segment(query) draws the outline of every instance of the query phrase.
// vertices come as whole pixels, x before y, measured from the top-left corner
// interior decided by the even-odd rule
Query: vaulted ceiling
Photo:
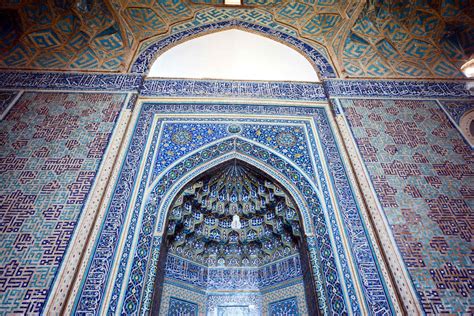
[[[0,3],[0,69],[72,70],[76,71],[127,72],[138,51],[151,43],[174,33],[210,23],[231,20],[238,20],[264,26],[299,38],[320,51],[331,60],[341,77],[416,77],[431,78],[462,77],[459,68],[474,52],[474,28],[473,7],[468,0],[318,0],[296,1],[266,0],[244,0],[244,6],[240,8],[224,7],[221,0],[52,0],[45,1],[24,0],[5,0]]]
[[[170,248],[169,253],[208,266],[258,266],[293,255],[298,253],[297,239],[301,236],[299,217],[291,198],[273,181],[256,173],[246,166],[236,161],[216,169],[188,185],[178,197],[172,206],[168,221],[167,235],[170,240]]]

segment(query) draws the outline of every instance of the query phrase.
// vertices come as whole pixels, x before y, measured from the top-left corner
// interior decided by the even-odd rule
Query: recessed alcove
[[[158,57],[152,66],[148,75],[150,77],[206,79],[245,80],[288,81],[299,81],[316,82],[320,81],[314,67],[302,54],[286,45],[266,37],[237,29],[231,29],[209,34],[186,41],[166,51]]]
[[[152,314],[175,315],[177,310],[190,315],[195,311],[206,311],[206,315],[272,315],[279,311],[285,311],[291,314],[318,314],[315,304],[317,300],[306,246],[298,209],[292,198],[281,185],[249,165],[237,160],[233,160],[216,167],[188,183],[174,199],[168,213],[166,233],[158,265],[160,271],[155,284]]]

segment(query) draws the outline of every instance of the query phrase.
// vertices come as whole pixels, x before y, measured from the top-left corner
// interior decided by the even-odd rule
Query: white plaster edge
[[[4,111],[0,116],[0,121],[2,121],[6,116],[12,108],[19,100],[24,93],[24,90],[16,90],[14,91],[18,91],[17,95],[11,100],[9,104]]]
[[[120,132],[114,140],[115,155],[110,158],[110,167],[112,170],[105,187],[105,191],[101,198],[95,221],[91,225],[89,236],[87,243],[83,251],[83,256],[81,262],[79,263],[74,282],[69,290],[67,301],[63,309],[64,314],[71,314],[76,302],[76,297],[82,285],[84,275],[86,271],[97,237],[99,231],[107,209],[112,196],[113,190],[115,186],[115,180],[118,176],[121,168],[121,163],[123,160],[130,140],[131,132],[129,126],[131,121],[135,120],[137,115],[133,113],[130,109],[126,109],[126,103],[123,109],[123,118],[120,124]]]
[[[56,278],[50,289],[50,294],[44,308],[45,314],[55,314],[60,312],[66,300],[80,262],[82,254],[87,242],[88,236],[101,200],[111,172],[113,162],[118,150],[120,141],[123,135],[123,130],[122,125],[128,121],[128,117],[125,111],[125,105],[129,102],[130,94],[127,94],[123,102],[115,125],[112,130],[109,142],[107,146],[93,182],[79,218],[76,224],[76,228],[72,236],[61,265],[58,270]]]

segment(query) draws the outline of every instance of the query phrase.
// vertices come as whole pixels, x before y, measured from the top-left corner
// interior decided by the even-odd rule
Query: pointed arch
[[[288,190],[298,207],[299,211],[306,214],[302,215],[303,221],[306,216],[315,235],[308,235],[308,248],[311,258],[311,262],[318,300],[318,308],[325,313],[332,311],[343,312],[347,310],[348,302],[340,280],[341,276],[335,258],[335,251],[328,232],[328,226],[320,206],[319,199],[314,188],[304,175],[285,159],[270,152],[258,144],[252,143],[238,137],[233,137],[203,148],[199,152],[195,152],[166,171],[154,185],[144,204],[144,217],[152,219],[145,230],[142,226],[137,245],[137,256],[129,270],[129,274],[125,278],[125,293],[121,308],[123,313],[148,312],[151,300],[162,238],[163,229],[169,207],[173,199],[187,183],[200,174],[219,164],[231,159],[251,160],[262,171],[281,184]],[[141,293],[139,307],[134,303],[137,298],[137,293]],[[160,210],[158,215],[156,209]]]
[[[159,56],[152,65],[148,74],[148,78],[190,78],[199,79],[208,78],[230,80],[298,81],[303,82],[321,82],[313,66],[302,54],[286,45],[263,36],[239,29],[227,29],[191,39],[173,47]]]
[[[235,20],[226,21],[208,24],[174,34],[171,35],[154,43],[139,53],[132,65],[130,71],[132,73],[147,74],[155,60],[165,51],[185,41],[204,35],[229,29],[239,29],[261,35],[284,44],[297,51],[301,54],[308,60],[319,75],[320,78],[336,78],[336,73],[334,68],[327,58],[313,47],[299,39],[279,31],[273,30],[267,27]]]

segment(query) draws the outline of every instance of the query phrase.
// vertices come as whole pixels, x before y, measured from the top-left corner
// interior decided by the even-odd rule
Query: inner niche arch
[[[317,301],[312,302],[325,314],[333,312],[339,314],[347,313],[348,298],[345,293],[336,259],[337,254],[332,245],[330,234],[331,227],[326,222],[325,217],[315,185],[285,158],[262,145],[236,137],[232,137],[203,147],[176,162],[154,181],[143,197],[146,201],[143,206],[144,214],[144,220],[140,225],[135,254],[127,275],[120,275],[116,281],[120,283],[125,282],[125,293],[123,302],[119,308],[124,313],[130,314],[138,312],[149,313],[151,308],[157,272],[161,269],[158,267],[159,257],[165,255],[161,252],[163,240],[162,235],[169,206],[173,199],[187,183],[200,174],[223,162],[235,158],[249,162],[285,186],[297,204],[302,217],[308,218],[309,226],[305,228],[307,248],[311,258],[312,275],[308,274],[316,282]],[[308,230],[315,233],[308,236]]]
[[[189,289],[193,288],[207,292],[211,291],[215,297],[220,293],[240,293],[261,291],[279,284],[304,284],[305,306],[299,306],[311,315],[319,315],[318,299],[306,237],[301,224],[301,214],[295,201],[287,189],[266,173],[250,164],[234,157],[217,165],[197,176],[186,184],[175,196],[168,210],[158,262],[158,272],[155,280],[151,313],[156,315],[167,308],[161,304],[171,304],[171,300],[164,301],[165,291],[170,291],[170,284],[187,284]],[[254,301],[249,307],[251,312],[260,312],[265,308]],[[272,274],[271,280],[269,272],[278,269],[278,275]],[[208,301],[207,307],[216,312]],[[194,277],[188,279],[191,270]],[[244,302],[236,301],[241,307]]]

